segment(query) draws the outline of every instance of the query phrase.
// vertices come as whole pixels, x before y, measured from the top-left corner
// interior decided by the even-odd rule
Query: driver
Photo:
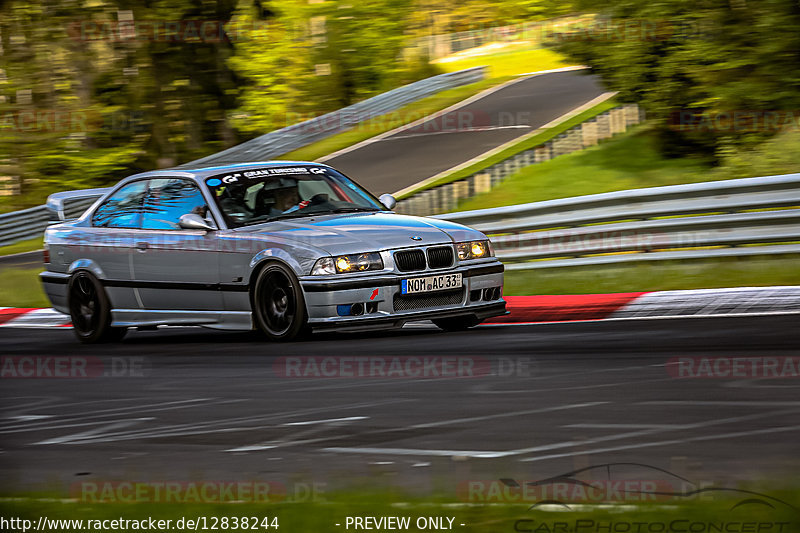
[[[300,203],[300,198],[297,181],[293,179],[285,177],[282,177],[264,182],[256,197],[256,214],[259,216],[265,215],[270,216],[277,216],[285,213]]]

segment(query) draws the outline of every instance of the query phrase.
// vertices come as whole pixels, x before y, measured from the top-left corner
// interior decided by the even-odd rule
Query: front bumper
[[[504,266],[497,260],[442,270],[429,270],[404,274],[379,274],[371,276],[347,277],[343,278],[327,277],[323,279],[309,275],[300,279],[309,315],[308,324],[315,330],[357,331],[398,327],[409,321],[444,318],[458,316],[473,316],[480,320],[505,314],[505,302],[501,299]],[[455,290],[425,293],[412,297],[400,295],[401,280],[405,279],[461,272],[463,288]],[[363,303],[366,312],[357,316],[347,314],[340,316],[340,307]]]

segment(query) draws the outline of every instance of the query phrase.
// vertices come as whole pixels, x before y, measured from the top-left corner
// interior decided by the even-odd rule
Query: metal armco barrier
[[[0,247],[20,241],[35,238],[41,235],[49,224],[61,221],[55,216],[56,206],[50,205],[43,205],[16,212],[0,215]],[[67,220],[77,218],[97,200],[108,189],[86,189],[84,193],[64,201],[63,211]]]
[[[510,270],[522,270],[621,263],[755,255],[800,254],[800,174],[783,175],[629,190],[481,210],[438,215],[434,217],[472,226],[489,235],[498,256]],[[40,234],[48,224],[48,210],[43,206],[0,216],[0,244],[20,236],[31,238]],[[96,199],[98,191],[93,198],[70,199],[65,211],[75,217]]]
[[[645,261],[681,260],[699,258],[800,253],[800,174],[782,175],[630,190],[481,210],[438,215],[434,217],[472,226],[489,235],[498,256],[510,270],[521,270]]]

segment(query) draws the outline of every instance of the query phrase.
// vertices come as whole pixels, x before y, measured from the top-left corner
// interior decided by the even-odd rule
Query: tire
[[[95,276],[86,271],[79,271],[71,276],[68,285],[68,305],[74,333],[79,341],[86,344],[119,341],[127,334],[127,328],[119,328],[111,327],[111,307],[107,296],[102,286]]]
[[[445,331],[463,331],[478,325],[482,321],[478,319],[473,315],[465,315],[461,316],[431,320],[436,326]]]
[[[304,297],[298,281],[294,273],[287,267],[280,263],[274,262],[265,266],[257,275],[252,299],[254,319],[259,330],[271,341],[290,341],[307,331],[307,314]]]

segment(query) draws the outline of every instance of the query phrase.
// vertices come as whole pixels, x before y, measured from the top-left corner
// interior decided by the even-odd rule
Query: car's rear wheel
[[[68,286],[68,306],[75,336],[83,343],[111,342],[121,340],[127,332],[127,328],[117,328],[111,326],[111,309],[109,300],[102,286],[95,276],[85,271],[78,271],[70,278]]]
[[[306,330],[307,316],[303,294],[296,276],[289,268],[280,263],[270,263],[261,270],[256,279],[253,297],[254,316],[256,324],[266,337],[274,341],[290,341]]]
[[[445,331],[462,331],[478,325],[481,321],[473,315],[465,315],[439,319],[434,319],[433,322],[436,326]]]

